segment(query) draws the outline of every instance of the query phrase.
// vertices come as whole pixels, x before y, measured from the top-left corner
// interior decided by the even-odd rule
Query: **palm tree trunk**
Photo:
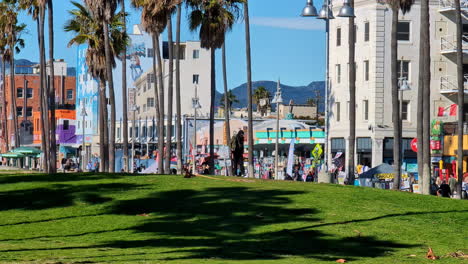
[[[355,52],[355,26],[354,17],[350,17],[348,26],[349,38],[349,88],[350,96],[349,113],[350,131],[348,149],[348,185],[354,185],[355,171],[355,151],[356,129],[356,75]],[[354,0],[350,0],[350,5],[354,8]]]
[[[227,140],[228,153],[230,154],[231,153],[230,140],[230,109],[229,105],[230,105],[228,97],[228,88],[227,73],[226,58],[225,41],[222,46],[222,60],[223,74],[224,94],[225,116],[226,133],[225,136]],[[227,176],[230,176],[232,173],[232,166],[228,165],[230,166],[227,166]]]
[[[158,91],[158,102],[159,102],[158,106],[159,110],[158,131],[158,150],[159,148],[158,157],[159,155],[158,165],[159,173],[164,174],[164,132],[164,123],[165,119],[164,112],[165,112],[164,105],[164,84],[162,67],[162,63],[161,52],[159,44],[159,33],[155,33],[153,36],[153,44],[154,52],[156,56],[158,67],[157,67]]]
[[[109,30],[108,23],[103,20],[102,24],[104,31],[104,36],[105,52],[107,72],[107,82],[109,89],[109,96],[111,109],[110,122],[109,145],[108,154],[109,172],[113,173],[115,170],[115,136],[116,116],[115,93],[114,88],[112,66],[112,58],[110,44]]]
[[[430,100],[431,91],[430,82],[431,78],[430,73],[430,62],[431,64],[429,33],[430,28],[429,19],[429,0],[425,0],[421,2],[421,35],[420,42],[422,43],[423,55],[423,81],[424,85],[423,96],[423,157],[422,194],[430,194],[431,165],[430,133],[431,111],[430,113],[431,103],[431,98]]]
[[[173,66],[174,58],[173,40],[172,25],[172,17],[170,13],[168,16],[167,30],[168,38],[169,68],[168,71],[169,76],[168,77],[168,112],[167,129],[166,144],[166,148],[165,157],[166,155],[165,172],[166,174],[170,174],[170,164],[172,152],[172,133],[173,103],[173,72],[174,64]]]
[[[15,140],[14,145],[15,148],[19,147],[20,144],[18,134],[18,127],[16,111],[16,99],[15,78],[15,74],[14,53],[14,48],[10,47],[11,56],[10,59],[10,91],[11,107],[12,125],[11,125]]]
[[[49,149],[50,147],[49,167],[49,173],[56,173],[57,169],[56,139],[55,134],[56,136],[55,99],[55,87],[54,83],[55,79],[54,68],[54,31],[53,27],[54,23],[53,16],[53,0],[48,0],[47,4],[48,6],[48,12],[49,48],[50,72],[50,84],[49,91],[50,113],[50,142]],[[25,90],[25,97],[27,93]]]
[[[245,31],[246,48],[246,52],[247,80],[247,86],[248,108],[248,149],[249,147],[248,154],[248,175],[250,179],[254,177],[253,148],[254,147],[253,142],[253,112],[252,93],[252,89],[251,66],[251,57],[250,34],[249,14],[248,7],[248,0],[246,0],[243,5],[244,7]]]
[[[456,42],[457,54],[457,78],[458,92],[457,96],[458,112],[457,132],[458,136],[457,167],[458,184],[457,189],[457,198],[462,199],[463,170],[463,141],[464,133],[463,129],[464,117],[464,92],[463,61],[462,38],[462,33],[463,23],[461,13],[460,1],[454,1],[456,9],[456,28],[457,38]]]
[[[107,125],[105,121],[106,120],[105,115],[107,114],[106,107],[107,109],[106,102],[106,96],[105,94],[106,90],[106,86],[105,79],[101,78],[99,82],[99,143],[100,147],[99,148],[100,164],[100,168],[99,172],[105,172],[106,168],[106,129]]]
[[[128,172],[128,123],[127,90],[127,71],[126,56],[127,50],[125,45],[121,58],[122,62],[122,98],[123,120],[122,135],[123,139],[123,143],[122,147],[123,151],[123,168],[125,172]],[[122,31],[126,33],[126,19],[124,16],[122,23],[123,23],[123,27]],[[122,12],[125,13],[125,1],[121,0],[121,4]]]
[[[2,127],[5,144],[6,152],[8,152],[9,148],[9,139],[8,128],[7,117],[7,113],[6,100],[7,102],[6,95],[6,78],[5,80],[6,72],[6,62],[4,59],[4,52],[2,55],[2,105],[3,105],[2,109],[3,127]]]
[[[210,134],[209,136],[210,152],[209,166],[210,174],[215,174],[214,167],[214,122],[215,102],[216,80],[216,65],[215,61],[216,61],[215,49],[211,47],[210,51],[211,55],[211,78],[210,101],[210,117],[209,130]],[[196,148],[196,146],[193,147]]]
[[[51,164],[50,163],[50,141],[51,137],[50,132],[50,113],[49,109],[51,102],[49,100],[47,72],[46,62],[45,47],[45,7],[41,7],[39,16],[40,22],[39,30],[40,46],[40,65],[41,83],[43,84],[42,95],[42,102],[44,110],[44,117],[43,115],[44,123],[44,129],[45,133],[43,139],[46,143],[45,153],[46,161],[45,167],[47,165],[46,172],[50,173]]]
[[[163,132],[160,128],[159,123],[160,125],[160,119],[159,98],[159,94],[158,86],[156,82],[157,70],[156,62],[156,58],[155,54],[154,54],[152,62],[153,72],[154,77],[155,75],[154,81],[155,81],[154,85],[155,107],[156,123],[158,124],[158,128],[156,129],[158,138],[158,170],[163,167],[162,166],[162,160],[161,156],[162,150],[159,145],[160,141],[159,140]],[[153,36],[157,34],[153,34],[152,39],[153,50],[156,51],[155,46],[157,45],[158,41],[157,41],[155,36]]]
[[[42,167],[43,171],[47,173],[49,169],[48,160],[49,162],[48,138],[48,131],[47,127],[48,117],[47,105],[46,105],[44,96],[45,84],[43,72],[44,72],[44,65],[42,53],[40,52],[40,84],[39,98],[40,104],[40,123],[42,139],[41,142],[41,147],[44,155],[43,160]],[[41,19],[39,16],[36,20],[37,23],[38,39],[39,50],[41,51],[44,45],[42,36],[43,34],[41,28]]]
[[[392,109],[393,131],[394,136],[393,147],[394,166],[395,174],[393,189],[395,190],[399,190],[401,178],[401,160],[400,156],[401,150],[400,117],[400,104],[398,95],[399,95],[397,70],[397,55],[398,51],[397,38],[397,30],[399,10],[398,6],[396,7],[392,7],[391,46],[391,73],[392,95]]]
[[[177,173],[182,175],[182,121],[181,106],[180,83],[180,46],[181,24],[181,12],[182,4],[178,4],[177,9],[176,34],[176,51],[177,49],[176,58],[176,69],[175,67],[176,73],[176,109],[177,121],[176,125],[177,145],[176,153],[177,159]]]

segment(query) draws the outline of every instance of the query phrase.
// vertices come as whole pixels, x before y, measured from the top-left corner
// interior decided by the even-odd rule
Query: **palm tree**
[[[112,68],[112,62],[116,53],[113,54],[111,49],[110,42],[109,29],[108,25],[112,20],[117,8],[117,0],[84,0],[84,2],[96,19],[102,24],[104,39],[104,45],[106,64],[107,84],[109,88],[109,100],[111,108],[111,114],[109,140],[109,146],[108,153],[109,160],[106,166],[105,171],[115,172],[115,137],[116,115],[115,95],[114,88]]]
[[[123,168],[125,172],[128,172],[128,117],[127,112],[128,114],[127,99],[127,72],[126,59],[127,61],[126,55],[127,51],[126,46],[124,46],[121,57],[122,65],[122,99],[123,121],[122,135],[123,137],[123,164],[124,162]],[[126,34],[126,20],[124,15],[122,22],[122,32]],[[125,13],[125,0],[120,0],[121,10],[122,13]]]
[[[428,1],[421,1],[420,34],[420,59],[418,96],[417,125],[418,149],[418,170],[421,181],[421,189],[423,194],[429,194],[430,190],[431,167],[430,146],[430,106],[431,102],[430,95],[430,82],[431,78],[430,73],[430,64],[431,60],[430,55],[430,49],[429,32],[430,28],[429,21],[429,5]]]
[[[253,97],[254,104],[257,106],[257,111],[261,113],[262,116],[266,114],[267,109],[270,107],[270,103],[269,99],[271,98],[271,95],[269,91],[263,86],[259,86],[254,90]],[[267,101],[265,105],[260,105],[262,99],[267,99]]]
[[[225,109],[224,113],[225,117],[225,127],[226,125],[225,136],[227,143],[228,153],[232,153],[230,141],[231,137],[230,132],[230,115],[231,105],[232,101],[229,101],[229,96],[228,92],[231,92],[228,87],[227,73],[226,56],[226,45],[225,41],[222,46],[222,59],[223,77],[224,95],[222,99],[221,100],[221,105],[225,106],[229,105],[229,107],[224,107]],[[227,165],[227,174],[225,175],[230,176],[232,173],[232,167],[231,165]]]
[[[182,125],[181,120],[182,116],[181,111],[181,106],[180,83],[180,46],[181,24],[181,16],[182,2],[177,7],[176,35],[176,64],[175,68],[176,76],[176,114],[177,118],[176,127],[176,131],[177,139],[176,137],[177,145],[176,149],[177,163],[177,170],[178,174],[182,174]]]
[[[458,198],[462,198],[463,166],[463,151],[459,151],[463,149],[463,141],[464,133],[463,129],[464,113],[464,95],[463,60],[462,37],[463,22],[461,12],[460,1],[454,1],[456,10],[456,31],[457,37],[456,41],[457,55],[457,77],[458,93],[457,97],[458,111],[458,125],[457,129],[458,137],[457,165],[458,184],[457,189]]]
[[[249,19],[248,4],[248,0],[243,1],[244,10],[245,30],[246,51],[247,79],[247,86],[248,108],[248,128],[249,126],[248,133],[248,168],[249,178],[254,178],[253,149],[253,117],[252,94],[252,89],[251,66],[251,58],[250,35],[250,28]]]
[[[229,112],[230,112],[232,108],[233,103],[237,103],[241,102],[237,99],[237,96],[231,91],[233,90],[228,90],[227,93],[222,95],[222,97],[219,102],[221,107],[225,108],[227,102],[228,108],[225,110]]]
[[[215,54],[215,50],[222,47],[225,40],[225,33],[233,26],[235,18],[232,10],[235,9],[240,1],[214,1],[192,0],[187,0],[187,4],[193,9],[189,16],[189,27],[191,31],[195,31],[199,28],[199,35],[202,48],[210,49],[211,53],[211,91],[210,114],[210,156],[214,157],[214,122],[215,100],[216,83]],[[213,173],[214,166],[213,165],[214,159],[210,159],[210,173]]]
[[[355,152],[356,130],[356,75],[355,52],[355,17],[349,17],[348,24],[348,40],[349,52],[349,90],[350,94],[349,109],[349,118],[350,126],[348,148],[348,185],[354,185],[355,171]],[[350,6],[354,9],[354,0],[350,0]]]
[[[50,103],[50,133],[49,131],[50,138],[50,142],[49,149],[50,147],[49,162],[49,173],[56,173],[57,169],[56,160],[57,159],[56,154],[56,133],[55,103],[55,90],[54,57],[54,31],[53,27],[54,23],[53,16],[54,18],[53,9],[53,0],[47,0],[48,20],[48,27],[49,35],[48,33],[49,44],[50,78],[50,82],[48,99]]]
[[[168,20],[167,24],[168,44],[168,54],[169,58],[168,73],[169,74],[168,79],[168,105],[166,141],[166,149],[165,156],[166,162],[164,165],[164,170],[166,174],[170,174],[170,163],[172,156],[171,157],[172,151],[172,137],[173,103],[173,85],[174,53],[172,25],[172,12],[167,12],[167,20]]]
[[[2,82],[1,90],[2,98],[2,112],[0,113],[2,121],[1,130],[2,128],[2,136],[4,139],[5,145],[5,149],[8,151],[9,148],[7,116],[6,103],[6,87],[5,83],[6,69],[6,61],[9,61],[8,54],[7,41],[7,37],[5,33],[5,29],[7,18],[6,20],[6,15],[7,5],[4,3],[0,3],[0,51]]]
[[[70,40],[68,46],[74,45],[87,44],[86,62],[90,73],[92,77],[99,81],[100,91],[100,144],[101,166],[104,165],[103,160],[106,156],[105,141],[105,131],[107,126],[105,120],[107,110],[105,94],[108,68],[107,61],[107,57],[105,51],[105,42],[101,37],[106,30],[107,26],[103,26],[101,19],[96,19],[88,8],[76,2],[71,2],[77,9],[70,11],[72,18],[65,25],[65,31],[77,34]],[[122,31],[123,26],[122,22],[125,18],[126,14],[122,12],[115,15],[112,15],[108,25],[109,35],[109,42],[111,54],[111,71],[115,64],[115,55],[121,54],[128,41],[127,33]]]
[[[399,11],[401,10],[403,14],[407,13],[410,9],[413,3],[413,0],[387,0],[387,3],[392,10],[392,18],[391,41],[391,73],[392,95],[392,114],[394,138],[393,145],[394,168],[396,172],[395,175],[393,189],[398,190],[400,189],[401,181],[401,152],[402,124],[400,118],[400,114],[399,87],[398,64],[397,53],[398,49],[397,38],[397,31]]]

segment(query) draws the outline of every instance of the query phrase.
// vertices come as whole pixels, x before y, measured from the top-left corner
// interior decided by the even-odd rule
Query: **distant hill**
[[[309,84],[305,86],[289,86],[281,83],[283,102],[288,105],[291,98],[295,104],[305,104],[308,98],[315,98],[317,90],[321,98],[320,97],[319,111],[324,113],[325,91],[325,81],[316,81]],[[238,108],[247,107],[247,85],[246,83],[232,89],[237,98],[241,102],[233,104],[233,107]],[[273,98],[275,91],[276,93],[277,82],[271,81],[256,81],[252,83],[252,88],[254,91],[257,87],[264,86],[268,90]],[[216,94],[216,104],[219,105],[220,100],[223,94],[218,92]]]

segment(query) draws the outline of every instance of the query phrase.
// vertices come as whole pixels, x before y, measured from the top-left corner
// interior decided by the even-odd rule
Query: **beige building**
[[[299,119],[316,118],[318,115],[317,111],[317,107],[309,105],[304,104],[292,105],[293,106],[288,105],[280,104],[278,108],[279,108],[279,114],[281,119],[285,119],[288,115],[290,113],[292,113],[295,119]]]
[[[356,164],[367,163],[372,166],[393,161],[393,132],[391,94],[390,43],[392,10],[382,1],[355,0],[356,44],[356,66],[357,70],[356,81]],[[456,77],[456,68],[454,52],[454,36],[455,32],[454,13],[451,0],[441,2],[430,0],[431,82],[431,114],[434,119],[440,119],[446,122],[456,120],[456,117],[438,117],[439,108],[448,108],[456,99],[455,83]],[[348,49],[348,19],[337,17],[330,21],[330,103],[329,159],[341,152],[345,157],[348,143],[349,129]],[[398,38],[399,75],[407,79],[412,90],[404,92],[402,108],[403,124],[403,138],[404,160],[408,163],[416,163],[416,154],[410,150],[410,142],[416,135],[417,94],[419,65],[420,5],[417,0],[410,12],[404,15],[399,13]],[[334,0],[334,14],[337,15],[342,2]]]

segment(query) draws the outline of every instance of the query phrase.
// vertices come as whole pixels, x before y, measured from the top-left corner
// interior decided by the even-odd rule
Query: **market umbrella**
[[[384,163],[382,164],[377,166],[359,175],[359,178],[374,178],[374,175],[379,174],[387,174],[394,173],[394,171],[393,166],[390,165],[386,163]]]
[[[1,157],[6,158],[24,158],[25,156],[25,155],[21,153],[7,152],[9,153],[0,154]]]
[[[42,152],[41,150],[33,147],[19,147],[11,151],[14,153],[26,154],[24,155],[28,156],[36,156],[37,154],[41,154]]]

